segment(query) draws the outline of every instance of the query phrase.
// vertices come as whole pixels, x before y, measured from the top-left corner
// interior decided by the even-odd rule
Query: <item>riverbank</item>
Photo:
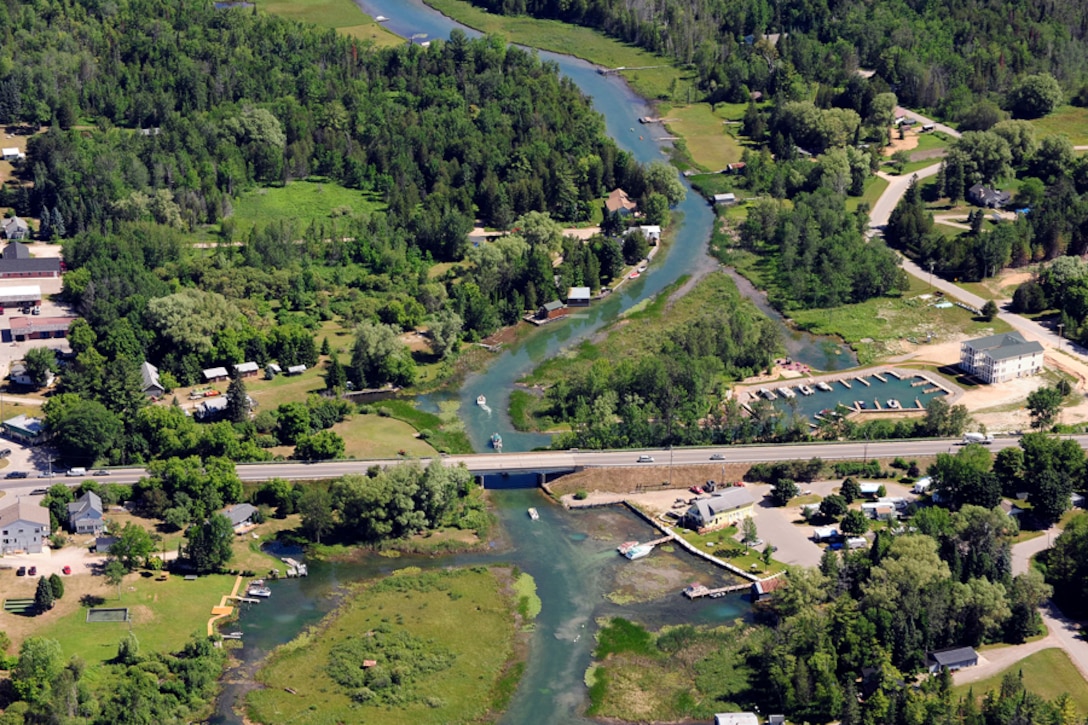
[[[523,582],[519,573],[509,567],[474,567],[449,570],[404,569],[378,581],[357,585],[333,613],[274,652],[256,676],[265,688],[250,692],[246,705],[250,721],[258,723],[368,722],[376,725],[404,723],[435,724],[477,722],[502,710],[517,685],[510,675],[519,673],[526,654],[524,627],[538,607],[533,604],[534,591]]]

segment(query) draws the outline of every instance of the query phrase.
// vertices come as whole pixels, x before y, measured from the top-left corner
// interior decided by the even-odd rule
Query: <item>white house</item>
[[[104,526],[103,511],[103,505],[100,497],[95,492],[87,491],[81,497],[67,505],[70,531],[79,534],[97,534],[101,532]]]
[[[10,505],[0,509],[0,556],[19,552],[34,553],[42,553],[43,543],[50,535],[50,515],[48,509],[40,505],[38,501],[23,497]]]
[[[1017,378],[1036,375],[1042,370],[1044,350],[1041,344],[1035,341],[1027,342],[1023,336],[1016,332],[1009,332],[962,342],[960,368],[988,384],[1002,383]]]
[[[735,712],[731,713],[719,713],[714,715],[714,725],[759,725],[759,720],[756,714],[749,712]]]
[[[22,160],[26,158],[25,153],[21,151],[16,147],[2,148],[2,159],[5,161],[11,161]]]
[[[643,236],[651,245],[655,245],[660,241],[661,233],[661,227],[658,225],[644,225],[637,228]]]

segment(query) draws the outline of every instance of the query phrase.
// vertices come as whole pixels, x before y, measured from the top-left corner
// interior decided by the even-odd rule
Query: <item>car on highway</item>
[[[28,477],[28,473],[24,471],[12,471],[5,474],[5,479],[24,479]]]
[[[66,575],[70,575],[71,573],[71,567],[67,565],[65,565],[62,569],[62,573]]]
[[[27,570],[25,566],[19,566],[16,572],[16,576],[26,576],[26,572]]]
[[[710,456],[710,460],[715,461],[721,461],[725,460],[724,454],[719,453],[715,453]]]
[[[638,457],[637,462],[640,463],[654,463],[654,457],[650,455],[644,454]]]
[[[98,469],[93,472],[92,475],[97,477],[106,476],[110,476],[110,471],[103,469]]]
[[[42,488],[37,488],[32,490],[30,495],[36,496],[39,495],[45,495],[48,493],[48,489]]]
[[[82,467],[73,467],[67,471],[65,475],[69,477],[79,477],[86,476],[87,472],[86,468]]]

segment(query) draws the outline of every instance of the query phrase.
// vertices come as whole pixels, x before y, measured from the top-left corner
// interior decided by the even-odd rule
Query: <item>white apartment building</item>
[[[1001,383],[1016,378],[1035,375],[1042,371],[1044,349],[1040,343],[1034,341],[1028,342],[1017,332],[994,335],[961,343],[961,357],[960,366],[964,371],[977,377],[987,384]]]

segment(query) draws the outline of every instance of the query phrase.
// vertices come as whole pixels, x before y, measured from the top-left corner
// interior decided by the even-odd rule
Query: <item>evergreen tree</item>
[[[51,217],[48,208],[43,208],[39,218],[39,230],[38,235],[41,240],[46,241],[50,239],[52,235],[52,230]]]
[[[46,577],[42,576],[39,580],[35,596],[35,606],[39,612],[44,612],[53,608],[55,602],[55,598],[52,587],[49,581]]]
[[[330,345],[327,337],[324,337],[320,348],[320,355],[329,355],[331,351]]]
[[[229,385],[227,392],[227,405],[226,412],[228,420],[236,423],[245,421],[249,419],[250,409],[250,403],[244,381],[240,375],[236,375]]]
[[[339,360],[337,355],[333,354],[330,358],[326,365],[326,373],[325,377],[326,387],[329,391],[342,389],[346,386],[347,378],[346,371],[342,364]]]
[[[58,600],[62,598],[64,594],[64,585],[62,579],[55,573],[49,577],[49,583],[51,587],[54,599]]]
[[[67,232],[63,216],[59,207],[55,207],[51,216],[51,222],[52,226],[51,231],[52,238],[59,239],[67,238]]]

